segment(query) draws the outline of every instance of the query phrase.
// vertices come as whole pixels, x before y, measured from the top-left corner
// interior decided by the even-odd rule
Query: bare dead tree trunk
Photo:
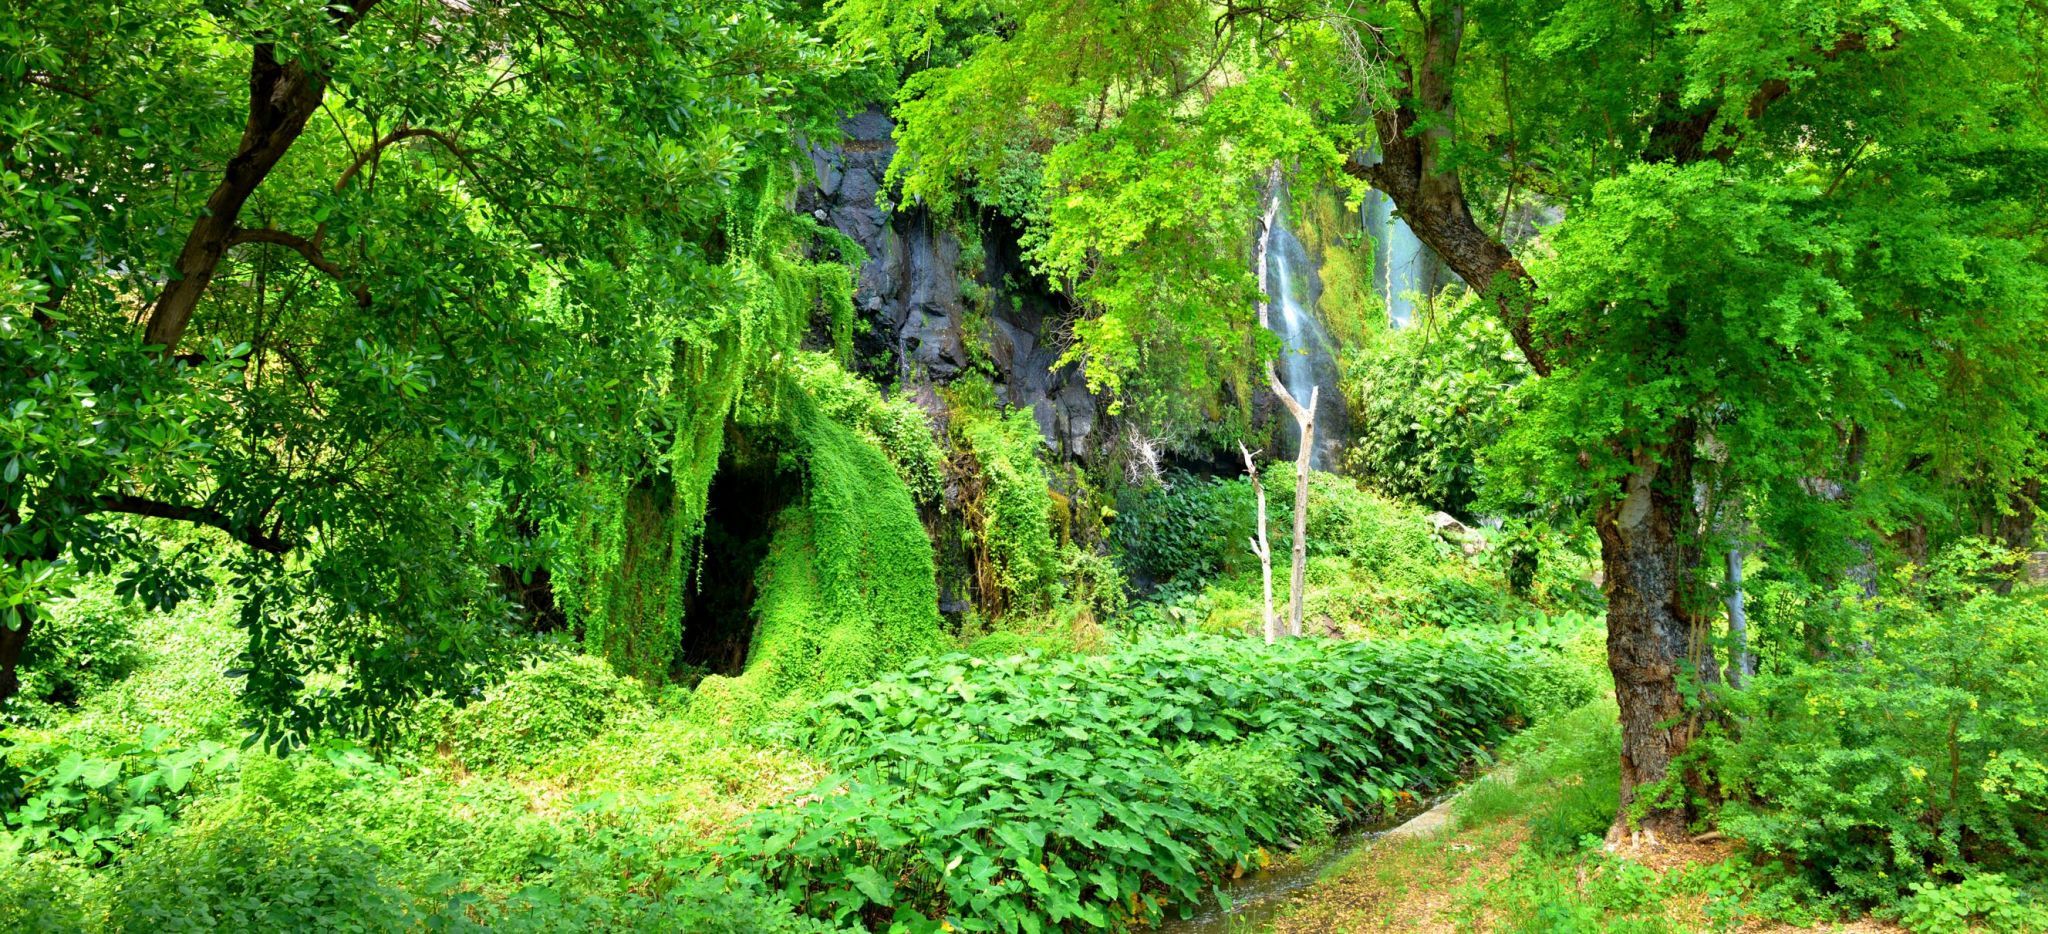
[[[1313,387],[1306,407],[1296,399],[1279,378],[1274,363],[1267,361],[1266,369],[1271,389],[1289,411],[1299,427],[1300,439],[1296,464],[1296,483],[1288,634],[1293,637],[1301,636],[1305,586],[1307,497],[1314,438],[1314,416],[1320,387]],[[1272,232],[1279,207],[1280,173],[1277,164],[1268,173],[1269,202],[1262,219],[1256,266],[1258,280],[1263,290],[1267,277],[1267,260]],[[1270,301],[1262,298],[1257,309],[1261,329],[1270,327]]]
[[[1274,389],[1296,419],[1300,429],[1300,441],[1296,464],[1296,473],[1288,633],[1292,638],[1301,636],[1305,593],[1306,533],[1309,482],[1311,473],[1310,462],[1314,440],[1314,413],[1320,387],[1313,387],[1306,408],[1294,399],[1281,384],[1269,364],[1269,373]]]
[[[1263,603],[1262,630],[1267,644],[1275,644],[1279,635],[1278,619],[1274,608],[1271,551],[1268,533],[1268,516],[1266,499],[1256,466],[1247,448],[1240,442],[1240,450],[1243,455],[1256,500],[1256,535],[1250,539],[1251,549],[1261,562]]]

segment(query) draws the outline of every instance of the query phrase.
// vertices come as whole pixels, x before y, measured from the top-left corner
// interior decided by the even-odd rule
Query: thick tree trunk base
[[[1602,562],[1608,606],[1608,650],[1622,732],[1620,809],[1607,837],[1610,847],[1630,842],[1639,845],[1687,839],[1688,809],[1683,800],[1647,810],[1630,820],[1642,794],[1670,778],[1672,765],[1698,735],[1698,712],[1688,709],[1680,684],[1684,679],[1715,680],[1716,673],[1701,621],[1682,604],[1693,552],[1684,537],[1691,478],[1681,456],[1675,466],[1648,464],[1626,480],[1626,497],[1600,511],[1595,523],[1602,545]]]

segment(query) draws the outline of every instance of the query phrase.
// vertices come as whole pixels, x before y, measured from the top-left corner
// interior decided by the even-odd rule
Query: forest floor
[[[1696,931],[1773,932],[1820,930],[1866,934],[1904,930],[1874,919],[1806,929],[1746,916],[1744,906],[1753,875],[1732,845],[1716,841],[1610,853],[1582,834],[1576,845],[1558,839],[1586,827],[1585,818],[1605,795],[1600,783],[1572,775],[1575,765],[1606,751],[1576,736],[1532,737],[1530,762],[1518,764],[1511,748],[1508,762],[1451,803],[1448,816],[1436,811],[1381,837],[1333,865],[1318,882],[1294,894],[1269,929],[1277,934],[1373,934],[1380,932],[1569,931],[1684,932]]]

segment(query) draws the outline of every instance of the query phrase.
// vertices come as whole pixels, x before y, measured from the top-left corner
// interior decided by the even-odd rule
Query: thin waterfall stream
[[[1315,416],[1316,430],[1310,461],[1311,468],[1328,470],[1338,466],[1347,435],[1348,419],[1340,383],[1334,343],[1316,310],[1320,288],[1315,262],[1285,221],[1276,220],[1274,228],[1265,240],[1267,280],[1262,285],[1273,306],[1268,325],[1282,338],[1283,350],[1277,369],[1282,383],[1297,401],[1306,405],[1313,390],[1317,400]],[[1289,457],[1298,452],[1299,426],[1289,425]]]

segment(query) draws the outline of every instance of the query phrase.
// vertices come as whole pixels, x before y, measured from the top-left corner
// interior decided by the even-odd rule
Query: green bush
[[[1347,468],[1381,493],[1459,515],[1470,515],[1483,493],[1482,455],[1515,412],[1510,390],[1527,377],[1527,368],[1493,315],[1485,309],[1463,305],[1450,311],[1441,326],[1398,330],[1346,354],[1342,381],[1351,418]]]
[[[1052,527],[1053,501],[1045,472],[1037,457],[1044,444],[1038,428],[1029,411],[1017,410],[1006,416],[961,412],[955,428],[978,469],[969,481],[968,520],[972,539],[970,545],[977,564],[985,568],[980,595],[983,606],[992,618],[1012,609],[1042,610],[1061,595],[1062,560]]]
[[[501,903],[485,904],[459,898],[433,920],[435,929],[504,932],[552,932],[631,931],[652,934],[829,934],[851,930],[799,915],[785,898],[744,888],[730,888],[715,880],[681,879],[655,895],[629,889],[606,893],[536,885],[521,890]]]
[[[2038,890],[2031,892],[2010,886],[2003,874],[1982,872],[1945,887],[1916,882],[1912,887],[1915,894],[1905,903],[1901,921],[1916,934],[1955,934],[1977,930],[2004,932],[2036,932],[2048,930],[2048,904]]]
[[[1240,529],[1249,530],[1256,520],[1249,484],[1174,473],[1158,485],[1127,488],[1118,494],[1110,537],[1117,556],[1135,583],[1148,584],[1205,580],[1224,571],[1245,548],[1244,539],[1236,534]]]
[[[75,706],[126,676],[144,657],[134,633],[145,610],[137,603],[117,597],[109,587],[88,587],[75,597],[55,603],[24,648],[18,671],[20,684],[17,695],[8,701],[7,719],[47,726],[61,710]]]
[[[1989,872],[2004,873],[2016,888],[2048,882],[2048,693],[2048,608],[2039,599],[1914,589],[1859,608],[1854,598],[1827,614],[1826,649],[1818,659],[1801,650],[1773,654],[1750,688],[1730,697],[1734,734],[1709,745],[1715,772],[1732,801],[1721,813],[1720,826],[1783,871],[1778,886],[1809,900],[1856,910],[1897,906],[1917,885],[1938,887]]]
[[[393,880],[375,848],[363,846],[346,836],[319,832],[280,815],[230,813],[152,842],[122,863],[110,885],[108,928],[120,931],[290,930],[295,931],[397,931],[412,928],[419,919],[416,903]]]
[[[196,792],[194,782],[218,772],[238,758],[236,750],[206,741],[186,748],[168,745],[166,731],[152,728],[136,739],[105,746],[76,746],[56,735],[17,731],[0,734],[0,861],[38,850],[54,850],[93,866],[107,861],[144,838],[168,828],[174,816]]]
[[[1381,812],[1404,790],[1442,787],[1520,713],[1516,664],[1505,649],[1471,643],[1289,641],[1272,647],[1247,639],[1185,636],[1144,640],[1100,656],[1016,656],[990,661],[957,655],[921,662],[874,685],[830,697],[802,727],[819,754],[847,776],[802,804],[759,813],[726,851],[727,865],[747,865],[815,917],[901,923],[908,930],[1013,930],[1036,925],[1120,929],[1163,916],[1169,903],[1184,910],[1206,895],[1214,872],[1252,860],[1257,849],[1326,832],[1332,815],[1350,820]],[[1231,777],[1271,783],[1271,787],[1224,792]]]
[[[96,881],[84,867],[73,861],[60,860],[49,854],[36,854],[28,857],[0,859],[0,930],[38,934],[53,934],[87,930],[86,904]]]
[[[637,683],[614,672],[608,663],[596,656],[563,654],[531,662],[486,692],[482,699],[457,712],[451,730],[455,750],[470,768],[483,768],[498,765],[531,765],[555,750],[591,739],[616,721],[645,712],[644,692]]]

